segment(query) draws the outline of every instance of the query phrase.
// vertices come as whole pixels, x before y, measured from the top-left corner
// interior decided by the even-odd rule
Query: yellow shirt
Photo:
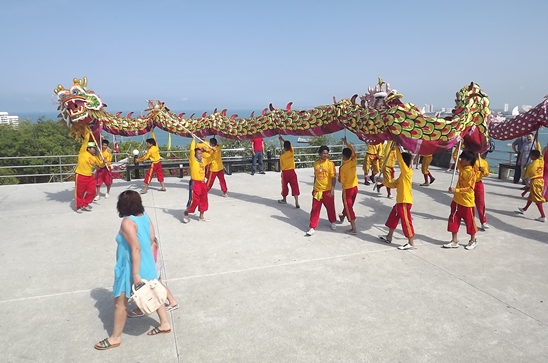
[[[145,160],[149,159],[154,163],[160,161],[160,156],[159,149],[157,145],[153,145],[155,146],[152,146],[148,149],[146,154],[142,157],[137,159],[137,162],[141,162]],[[152,138],[156,141],[156,139],[153,131],[151,134]]]
[[[222,155],[221,150],[221,146],[219,145],[214,146],[216,147],[212,147],[208,153],[208,163],[210,163],[210,171],[213,172],[218,172],[224,169],[224,167],[221,156]]]
[[[107,166],[110,167],[111,165],[112,159],[112,155],[108,149],[104,149],[106,150],[102,150],[101,152],[103,156],[104,157],[102,158],[98,156],[97,158],[98,160],[98,167],[100,168],[104,168],[105,166],[104,161],[103,163],[103,158],[106,162]]]
[[[372,145],[368,144],[366,153],[372,155],[380,155],[382,151],[381,152],[383,144]]]
[[[199,181],[203,181],[205,178],[205,167],[207,164],[203,161],[203,157],[201,161],[196,158],[195,153],[196,143],[194,139],[193,139],[190,146],[189,160],[190,170],[190,175],[192,180]]]
[[[472,166],[465,166],[460,171],[453,200],[458,204],[465,207],[474,207],[475,205],[474,189],[476,181],[476,174]]]
[[[280,156],[280,167],[282,171],[285,170],[290,170],[295,169],[294,150],[292,146],[290,149],[283,152]]]
[[[489,169],[488,162],[484,159],[480,157],[476,160],[476,161],[473,168],[476,175],[476,183],[483,180],[481,179],[484,177],[488,177],[489,175]],[[479,171],[480,167],[483,168],[483,172]]]
[[[539,157],[541,158],[532,161],[526,168],[524,178],[528,178],[532,179],[543,178],[544,174],[544,161],[542,157]]]
[[[339,169],[339,181],[341,184],[343,189],[350,189],[358,185],[358,179],[356,170],[357,164],[356,154],[354,148],[348,143],[345,144],[352,152],[351,158],[348,160],[344,160],[342,164]]]
[[[84,133],[84,137],[78,156],[77,167],[75,173],[85,176],[92,176],[93,172],[93,166],[99,164],[96,156],[92,154],[87,151],[87,145],[89,141],[89,137],[91,134],[90,130],[86,126],[86,130]]]
[[[332,181],[336,176],[336,172],[334,163],[331,160],[327,159],[324,161],[320,159],[314,162],[313,166],[315,179],[314,184],[314,190],[320,192],[330,191],[333,185]]]
[[[394,168],[397,159],[396,150],[394,149],[390,150],[392,146],[392,141],[390,141],[385,145],[383,155],[387,156],[389,152],[390,153],[387,159],[386,158],[386,162],[385,166],[387,167]]]
[[[400,149],[396,148],[395,152],[396,152],[397,159],[400,170],[400,174],[396,180],[390,181],[383,180],[383,184],[388,188],[394,188],[397,190],[396,203],[406,203],[411,204],[413,203],[412,190],[412,184],[413,170],[405,164]]]

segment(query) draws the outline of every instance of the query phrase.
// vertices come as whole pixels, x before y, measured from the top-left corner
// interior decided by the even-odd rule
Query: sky
[[[433,104],[436,109],[453,106],[455,92],[472,81],[477,82],[490,97],[492,108],[501,109],[506,102],[511,107],[524,104],[537,105],[548,92],[548,21],[548,0],[463,0],[455,1],[423,0],[371,1],[367,0],[309,1],[209,0],[103,1],[76,2],[71,0],[10,0],[0,2],[0,111],[17,112],[55,112],[56,106],[53,90],[59,83],[69,89],[73,78],[88,77],[88,87],[100,95],[109,112],[144,110],[146,99],[160,99],[173,110],[254,109],[262,109],[272,102],[276,108],[293,101],[293,109],[305,109],[332,103],[333,95],[338,99],[364,94],[381,77],[404,96],[403,101],[418,105]]]

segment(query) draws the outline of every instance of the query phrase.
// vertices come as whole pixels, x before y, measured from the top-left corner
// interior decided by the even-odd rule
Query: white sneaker
[[[228,197],[228,194],[227,193],[223,193],[223,197],[226,197],[224,198]]]
[[[91,212],[92,210],[91,206],[87,205],[89,206],[85,206],[81,208],[81,210]]]
[[[108,199],[109,197],[109,193],[106,193],[105,195],[105,199]]]
[[[517,213],[522,214],[524,214],[525,211],[524,208],[519,207]]]
[[[310,228],[306,233],[307,236],[311,236],[315,233],[315,229],[314,228]]]
[[[92,200],[96,201],[100,200],[100,195],[96,195],[96,197]]]
[[[546,222],[546,217],[539,217],[534,220],[541,222]]]
[[[337,228],[336,224],[335,223],[334,221],[332,224],[331,222],[331,227],[329,227],[333,230],[336,230]]]
[[[414,247],[408,243],[405,243],[407,244],[398,247],[399,250],[403,250],[414,249]]]
[[[388,195],[387,198],[389,199],[393,199],[395,198],[391,195]]]
[[[84,213],[83,212],[82,208],[80,208],[76,210],[76,213],[80,214]]]
[[[477,241],[470,241],[466,247],[465,245],[465,249],[467,250],[471,250],[474,249],[477,245]]]
[[[459,246],[458,242],[453,242],[453,241],[451,242],[442,246],[445,248],[458,248],[460,245]]]
[[[491,227],[486,223],[485,223],[481,225],[481,228],[485,230],[485,229],[489,229]]]

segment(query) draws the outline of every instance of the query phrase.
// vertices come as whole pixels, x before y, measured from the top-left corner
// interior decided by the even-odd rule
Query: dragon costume
[[[204,113],[198,118],[173,113],[160,101],[154,100],[148,101],[148,107],[142,116],[133,117],[133,112],[122,117],[121,112],[112,114],[104,110],[106,106],[95,92],[87,88],[87,79],[74,79],[71,87],[67,89],[60,85],[54,90],[58,100],[59,117],[63,119],[71,129],[73,137],[80,137],[86,127],[90,127],[97,138],[102,131],[116,135],[133,136],[145,134],[155,127],[180,136],[189,137],[193,134],[202,137],[213,135],[236,139],[246,139],[279,135],[305,135],[318,136],[346,129],[354,133],[364,142],[376,144],[390,139],[415,153],[428,154],[440,152],[451,147],[462,139],[469,149],[479,152],[485,151],[488,147],[490,130],[487,123],[490,119],[489,100],[476,83],[470,83],[456,93],[456,105],[451,116],[445,118],[429,117],[421,113],[417,107],[410,103],[402,103],[400,94],[379,78],[378,84],[361,97],[361,102],[356,102],[358,95],[338,101],[333,98],[333,104],[320,106],[307,110],[293,110],[290,102],[284,109],[276,108],[271,104],[258,115],[252,114],[246,118],[239,118],[235,115],[228,116],[226,110]],[[525,134],[530,127],[515,129],[507,126],[508,121],[497,120],[494,124],[497,131],[495,135],[509,139]],[[538,111],[540,105],[533,109],[546,116],[546,107],[545,103]],[[544,126],[548,120],[544,117]]]

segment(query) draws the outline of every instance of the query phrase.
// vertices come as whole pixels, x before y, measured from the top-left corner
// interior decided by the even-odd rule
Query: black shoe
[[[431,185],[436,179],[432,177],[431,176],[430,183]]]
[[[267,174],[263,171],[262,171],[260,172],[258,173],[260,174]]]
[[[364,183],[366,185],[370,185],[370,182],[367,180],[365,180]]]
[[[251,172],[252,177],[255,173],[256,172]]]

